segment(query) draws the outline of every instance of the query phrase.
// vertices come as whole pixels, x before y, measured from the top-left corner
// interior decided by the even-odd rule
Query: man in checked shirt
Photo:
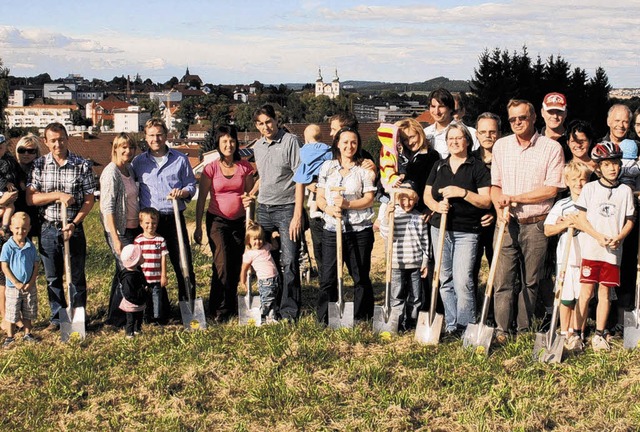
[[[540,279],[547,251],[547,239],[544,234],[543,223],[553,204],[556,195],[564,186],[562,178],[564,159],[561,146],[555,141],[536,132],[534,126],[536,119],[534,107],[529,101],[513,99],[507,105],[509,121],[513,134],[500,139],[494,144],[491,174],[491,196],[500,221],[505,207],[509,208],[508,222],[497,266],[495,280],[494,313],[497,326],[496,343],[505,343],[512,323],[515,318],[518,332],[529,331]],[[515,279],[519,271],[523,276],[523,285],[516,302]],[[512,309],[517,303],[517,315]]]
[[[64,240],[69,238],[71,265],[71,278],[77,292],[71,302],[74,307],[86,307],[86,277],[85,273],[86,239],[82,223],[94,205],[94,194],[96,183],[90,162],[68,151],[68,133],[61,123],[51,123],[45,128],[44,141],[50,153],[36,160],[28,182],[26,199],[28,204],[42,207],[41,212],[43,216],[39,246],[47,282],[47,291],[51,311],[50,324],[47,330],[52,331],[59,329],[59,311],[66,306],[63,285],[64,261]],[[61,202],[68,206],[67,221],[61,219]]]

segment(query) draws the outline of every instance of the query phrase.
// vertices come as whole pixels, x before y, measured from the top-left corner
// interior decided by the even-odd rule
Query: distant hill
[[[437,88],[443,87],[453,92],[466,92],[470,91],[470,85],[469,81],[463,80],[452,80],[441,76],[423,82],[405,83],[394,83],[375,81],[367,81],[349,80],[341,82],[343,88],[348,91],[357,91],[360,93],[378,93],[386,91],[398,92],[428,92]],[[306,84],[296,83],[287,83],[284,85],[293,90],[299,90]]]

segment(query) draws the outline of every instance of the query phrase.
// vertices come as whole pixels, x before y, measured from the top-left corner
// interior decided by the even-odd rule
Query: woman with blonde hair
[[[136,152],[137,146],[133,138],[125,133],[120,133],[113,139],[111,162],[105,168],[100,177],[100,213],[105,232],[105,237],[116,261],[116,267],[111,289],[108,317],[109,324],[120,327],[125,325],[125,314],[119,310],[119,305],[122,299],[121,294],[117,288],[117,280],[116,276],[123,267],[120,258],[123,247],[132,243],[139,232],[138,212],[139,214],[138,189],[131,163]]]

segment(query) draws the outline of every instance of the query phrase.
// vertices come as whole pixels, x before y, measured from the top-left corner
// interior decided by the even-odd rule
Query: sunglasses
[[[511,117],[507,120],[512,124],[515,123],[518,121],[522,122],[526,121],[529,117],[528,115],[520,115],[522,116]]]
[[[27,148],[23,147],[21,147],[16,150],[18,154],[33,154],[33,155],[37,154],[37,149]]]

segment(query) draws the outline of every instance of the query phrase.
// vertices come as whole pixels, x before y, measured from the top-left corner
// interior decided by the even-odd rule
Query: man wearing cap
[[[541,129],[540,134],[558,142],[561,146],[564,154],[565,160],[571,159],[571,152],[568,145],[568,138],[566,134],[566,129],[564,124],[567,116],[567,101],[563,93],[553,92],[547,94],[543,99],[541,111],[541,115],[545,123],[545,127]]]
[[[497,327],[496,339],[498,343],[505,343],[512,323],[515,317],[518,331],[529,330],[538,290],[539,280],[547,250],[547,240],[543,231],[543,222],[552,206],[559,189],[563,188],[562,173],[564,159],[561,146],[555,141],[536,132],[534,126],[536,118],[534,106],[526,100],[512,99],[507,105],[509,121],[513,134],[496,141],[493,150],[493,160],[491,170],[491,196],[500,221],[503,217],[503,209],[509,209],[506,218],[507,225],[495,278],[494,311]],[[522,289],[518,296],[516,315],[513,310],[515,292],[514,287],[517,273],[523,271]]]
[[[51,311],[49,331],[57,330],[59,326],[59,312],[66,304],[63,286],[64,260],[64,240],[69,240],[71,272],[71,283],[75,286],[76,294],[70,301],[73,307],[86,307],[86,277],[85,273],[86,241],[83,225],[84,220],[94,206],[94,192],[96,188],[96,182],[90,162],[68,151],[68,136],[65,127],[59,123],[51,123],[44,130],[44,142],[49,150],[48,154],[35,160],[27,185],[26,201],[28,205],[40,206],[43,217],[39,249],[47,281],[47,292]],[[67,220],[62,220],[61,203],[67,204]]]

